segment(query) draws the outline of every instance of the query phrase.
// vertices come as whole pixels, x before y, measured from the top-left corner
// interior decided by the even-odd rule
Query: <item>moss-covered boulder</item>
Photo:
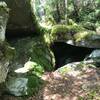
[[[82,25],[85,29],[91,30],[95,31],[96,29],[96,27],[95,23],[89,22],[83,22]]]
[[[15,53],[14,48],[10,47],[8,43],[2,43],[4,44],[0,44],[0,83],[5,82],[5,80],[7,76],[9,69],[9,65],[11,62],[14,55],[14,51]]]
[[[45,71],[52,71],[54,68],[55,63],[54,58],[54,56],[52,52],[44,41],[42,37],[42,36],[40,37],[30,37],[24,38],[17,40],[15,39],[11,41],[12,46],[14,46],[16,50],[16,55],[14,60],[12,64],[11,65],[11,69],[6,83],[7,89],[8,92],[16,96],[19,96],[30,95],[34,93],[38,92],[38,91],[42,85],[43,81],[41,78],[41,77]],[[19,82],[19,85],[17,84],[18,85],[15,84]],[[22,88],[23,86],[23,90]]]
[[[0,2],[0,43],[4,41],[5,41],[5,32],[8,19],[9,15],[9,10],[5,2]]]
[[[85,30],[87,31],[82,31],[77,33],[74,35],[75,45],[80,46],[92,48],[100,48],[100,35],[94,31]]]
[[[77,25],[56,25],[52,27],[51,34],[51,40],[54,41],[59,41],[57,42],[62,41],[67,42],[69,40],[73,40],[73,34],[77,33],[78,31],[83,30],[83,28]]]
[[[42,37],[34,37],[30,38],[32,37],[29,37],[25,38],[17,40],[16,39],[11,42],[12,46],[14,46],[16,50],[16,54],[15,63],[21,64],[23,67],[25,63],[30,60],[39,64],[42,66],[43,66],[44,69],[49,71],[53,69],[54,64],[53,59],[53,54],[49,48],[43,40]]]
[[[33,3],[34,5],[33,1],[35,0],[0,0],[1,1],[5,1],[10,9],[10,15],[7,27],[7,34],[10,35],[15,35],[15,34],[20,36],[21,35],[25,34],[27,35],[33,33],[31,32],[35,32],[36,35],[36,32],[40,29],[37,29],[37,23],[33,10],[33,6],[34,8]]]
[[[7,76],[7,75],[9,68],[10,67],[8,67],[11,60],[13,56],[13,48],[9,46],[10,45],[6,42],[5,41],[5,33],[7,22],[9,15],[9,10],[5,2],[0,2],[0,83],[4,82]]]
[[[4,92],[5,88],[5,82],[7,78],[10,67],[9,65],[11,64],[13,58],[15,53],[15,49],[11,47],[8,43],[5,42],[1,44],[0,42],[0,95]]]

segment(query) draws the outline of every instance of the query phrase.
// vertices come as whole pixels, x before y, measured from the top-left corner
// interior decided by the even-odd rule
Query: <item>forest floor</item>
[[[81,75],[77,76],[68,75],[64,76],[61,75],[57,72],[48,73],[45,75],[43,77],[44,80],[48,82],[47,83],[44,87],[39,93],[38,96],[34,97],[33,98],[35,99],[30,98],[29,100],[100,100],[100,69],[99,69],[90,68],[86,70],[81,73]]]
[[[43,88],[34,96],[28,98],[27,100],[100,100],[100,69],[98,68],[89,68],[86,70],[82,71],[81,75],[75,76],[69,75],[63,76],[61,75],[57,72],[53,72],[45,73],[45,75],[43,75],[42,79],[44,80],[46,84],[44,84]],[[1,100],[26,100],[24,99],[18,98],[11,96],[6,96]]]

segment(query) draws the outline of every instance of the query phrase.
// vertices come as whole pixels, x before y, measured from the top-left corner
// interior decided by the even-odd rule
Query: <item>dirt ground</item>
[[[44,74],[42,78],[45,82],[45,83],[42,89],[40,91],[39,89],[38,95],[37,93],[34,97],[34,95],[30,97],[27,97],[27,99],[26,98],[10,96],[8,95],[4,95],[0,100],[96,100],[100,100],[100,70],[98,67],[97,69],[93,68],[89,68],[81,72],[81,74],[75,75],[77,76],[67,74],[63,76],[64,75],[62,75],[57,72],[48,72]]]

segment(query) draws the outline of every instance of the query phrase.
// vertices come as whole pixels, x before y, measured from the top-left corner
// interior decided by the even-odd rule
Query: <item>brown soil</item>
[[[57,72],[55,72],[45,73],[42,78],[46,83],[41,90],[40,89],[37,95],[36,93],[35,97],[33,94],[33,96],[26,99],[26,98],[10,96],[8,95],[3,96],[1,100],[100,100],[100,69],[91,68],[87,68],[89,69],[82,71],[82,73],[81,74],[76,76],[70,75],[67,74],[63,76],[64,75],[61,75]]]

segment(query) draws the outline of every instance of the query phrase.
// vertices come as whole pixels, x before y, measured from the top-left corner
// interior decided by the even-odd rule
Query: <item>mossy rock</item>
[[[7,42],[2,42],[4,43],[0,43],[0,96],[5,90],[5,82],[7,78],[10,67],[9,65],[10,65],[14,57],[15,51],[15,49],[10,46]]]
[[[23,66],[30,58],[31,60],[31,61],[35,62],[43,67],[46,71],[50,71],[54,69],[54,57],[52,52],[44,41],[43,38],[39,37],[33,37],[35,38],[28,37],[27,38],[19,39],[21,40],[16,40],[12,41],[12,43],[16,50],[16,57],[15,62],[17,62]]]
[[[85,31],[79,32],[74,35],[74,38],[76,42],[84,40],[92,40],[93,38],[91,37],[95,35],[96,37],[96,32],[94,31],[90,31],[89,30]]]
[[[79,32],[74,35],[75,45],[84,47],[93,48],[100,48],[100,35],[95,32],[96,31],[90,31],[89,30],[85,31]]]
[[[4,42],[5,40],[5,32],[8,19],[9,15],[9,8],[8,8],[6,3],[4,2],[0,2],[0,43]]]
[[[63,41],[72,40],[73,39],[72,36],[74,34],[80,31],[80,30],[84,30],[84,28],[78,25],[67,25],[69,26],[65,25],[56,25],[52,27],[51,33],[51,37],[52,41]]]
[[[72,19],[68,19],[67,22],[68,25],[77,25]]]
[[[95,23],[88,22],[84,22],[82,25],[83,27],[89,30],[91,30],[95,31],[96,30],[96,26]]]
[[[81,41],[86,39],[90,39],[88,38],[90,37],[94,34],[96,33],[93,31],[83,31],[76,33],[74,36],[74,38],[76,42]]]
[[[16,51],[16,55],[12,64],[11,63],[12,70],[11,68],[7,81],[8,79],[7,83],[9,83],[13,81],[13,83],[11,86],[10,83],[7,87],[8,89],[8,93],[9,92],[14,95],[17,96],[20,96],[29,95],[27,96],[37,93],[40,88],[41,88],[43,81],[41,78],[41,77],[44,73],[46,71],[50,71],[54,70],[54,66],[55,64],[54,60],[54,56],[52,52],[44,41],[42,37],[42,36],[40,37],[28,37],[17,40],[16,39],[12,41],[11,40],[11,44],[15,47]],[[28,80],[26,85],[24,85],[24,88],[27,90],[22,90],[20,85],[15,85],[16,84],[15,81],[12,80],[13,78],[16,79],[16,77],[19,81],[20,78],[24,78]],[[23,81],[20,81],[20,84],[24,84]],[[28,69],[25,73],[24,68]],[[20,93],[21,94],[17,95],[18,91],[20,91]],[[23,71],[18,70],[20,69],[23,69]],[[18,86],[20,88],[15,88]],[[15,93],[12,91],[15,90]],[[24,74],[23,72],[24,70]],[[12,79],[11,78],[12,76]],[[14,88],[13,86],[14,85]],[[21,92],[20,90],[21,89]]]

